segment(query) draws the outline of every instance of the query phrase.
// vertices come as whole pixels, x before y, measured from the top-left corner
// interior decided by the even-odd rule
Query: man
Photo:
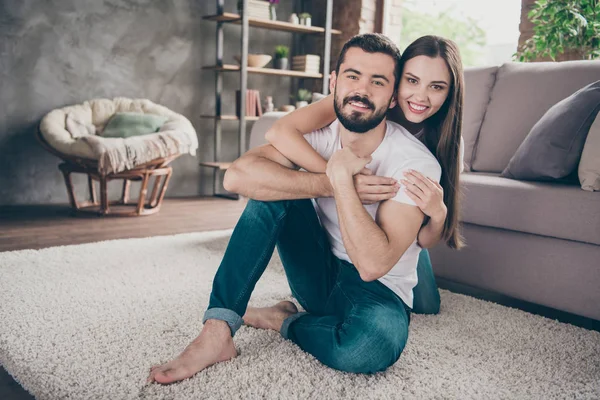
[[[205,314],[203,331],[175,360],[151,370],[149,381],[168,383],[188,378],[212,364],[237,356],[232,337],[243,323],[260,328],[275,329],[326,365],[339,370],[358,373],[370,373],[384,370],[398,359],[406,344],[413,287],[417,283],[416,268],[419,250],[415,240],[424,218],[423,213],[395,183],[407,169],[415,169],[438,181],[441,174],[440,166],[426,147],[400,126],[385,121],[386,111],[395,105],[394,97],[399,81],[399,50],[383,35],[367,34],[353,37],[343,48],[329,88],[334,93],[337,120],[329,126],[304,137],[328,162],[326,174],[303,173],[271,146],[266,145],[248,152],[234,163],[225,176],[225,188],[256,200],[250,200],[233,233],[215,279],[208,309]],[[292,302],[281,302],[269,308],[247,308],[250,295],[271,257],[276,244],[293,294],[306,311],[301,314]],[[392,193],[383,196],[394,200],[364,205],[354,177],[367,168],[393,188]]]

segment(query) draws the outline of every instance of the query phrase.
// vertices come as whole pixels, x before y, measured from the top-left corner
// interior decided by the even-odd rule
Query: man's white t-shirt
[[[401,126],[391,121],[387,121],[385,136],[378,148],[371,154],[372,160],[367,166],[375,175],[395,178],[399,182],[403,177],[403,173],[410,169],[416,170],[438,182],[441,177],[441,167],[436,159],[426,146]],[[379,280],[398,295],[406,305],[412,308],[413,302],[413,289],[417,283],[417,276],[416,269],[421,248],[415,239],[393,268]],[[343,243],[338,220],[337,210],[334,198],[316,198],[313,202],[322,225],[325,229],[334,255],[340,259],[352,263],[347,253]],[[311,145],[324,159],[329,160],[334,152],[341,149],[341,144],[339,130],[340,123],[337,119],[329,126],[305,135],[306,139]],[[416,206],[415,202],[406,194],[404,185],[402,185],[396,196],[390,200]],[[380,203],[369,205],[363,205],[374,221]]]

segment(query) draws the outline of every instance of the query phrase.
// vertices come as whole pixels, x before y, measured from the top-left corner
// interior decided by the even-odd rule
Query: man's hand
[[[337,151],[332,155],[327,164],[326,174],[334,188],[337,181],[342,180],[346,180],[361,172],[372,159],[370,156],[362,158],[357,156],[347,147]]]
[[[362,204],[368,205],[387,200],[395,197],[401,185],[393,178],[374,175],[372,171],[364,167],[359,174],[354,175],[354,184]]]

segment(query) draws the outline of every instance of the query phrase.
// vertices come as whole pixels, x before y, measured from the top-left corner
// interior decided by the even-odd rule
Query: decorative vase
[[[308,102],[306,101],[297,101],[296,104],[296,108],[298,109],[303,107],[308,106]]]
[[[272,96],[267,96],[266,98],[264,110],[265,113],[274,111],[274,106]]]
[[[269,12],[270,20],[274,20],[273,21],[277,20],[276,9],[276,5],[274,4],[270,4],[269,7]]]
[[[311,26],[311,17],[300,17],[300,24],[303,25],[307,26]]]
[[[299,19],[296,13],[292,13],[289,18],[288,22],[292,23],[293,24],[299,24]]]
[[[275,68],[278,69],[287,70],[288,66],[288,58],[276,58],[275,61]]]

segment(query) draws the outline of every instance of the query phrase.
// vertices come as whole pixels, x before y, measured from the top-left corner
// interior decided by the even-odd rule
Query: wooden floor
[[[38,249],[54,246],[86,243],[114,239],[143,237],[233,228],[245,206],[245,200],[232,200],[209,197],[195,198],[165,199],[159,214],[140,217],[102,217],[93,215],[73,216],[70,207],[65,205],[23,206],[8,206],[0,207],[0,252],[24,249]]]

